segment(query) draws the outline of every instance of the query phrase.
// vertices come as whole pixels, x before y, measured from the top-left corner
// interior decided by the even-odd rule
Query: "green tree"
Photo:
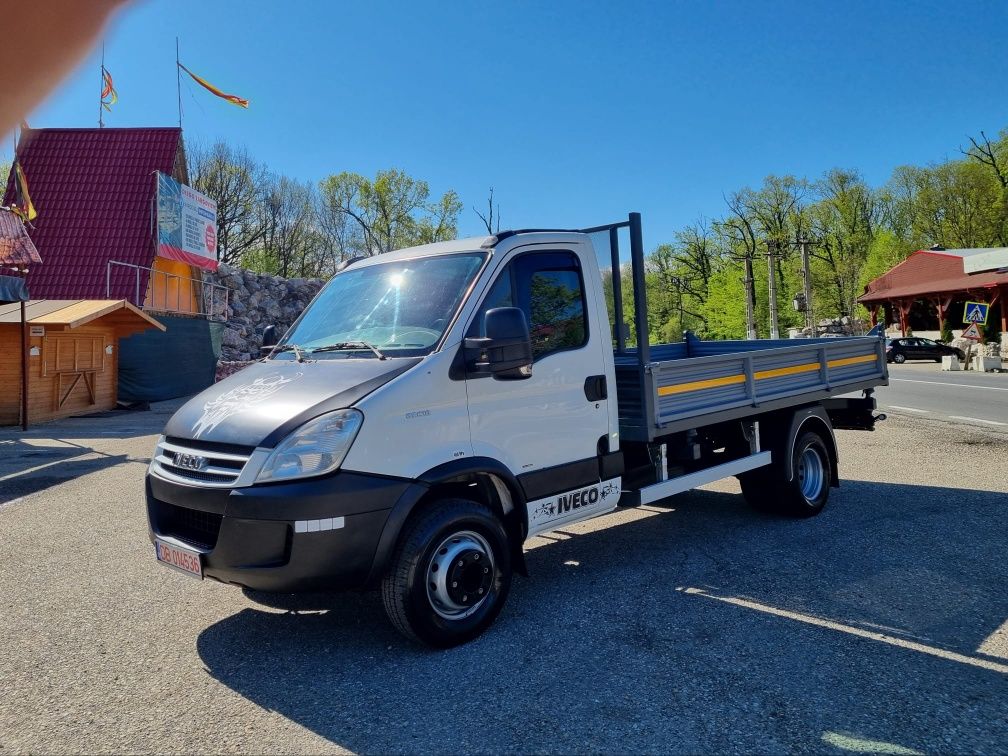
[[[243,256],[259,243],[264,232],[262,224],[262,203],[270,178],[265,168],[251,157],[246,150],[219,141],[209,147],[194,142],[188,149],[189,172],[193,187],[217,203],[217,239],[218,261],[229,264],[240,264]]]
[[[378,172],[374,180],[349,171],[333,175],[319,182],[319,213],[324,216],[319,225],[328,228],[337,227],[346,220],[349,231],[345,236],[338,237],[345,246],[337,251],[338,256],[347,257],[353,254],[373,255],[412,245],[452,239],[456,236],[458,215],[463,206],[455,191],[449,191],[433,202],[429,201],[430,191],[427,183],[412,177],[397,168]]]
[[[807,214],[811,232],[816,241],[811,250],[811,256],[820,263],[813,267],[817,311],[829,317],[854,314],[857,298],[862,291],[861,274],[876,232],[879,215],[878,198],[857,172],[835,169],[828,172],[817,184],[817,190],[821,199],[810,208]]]

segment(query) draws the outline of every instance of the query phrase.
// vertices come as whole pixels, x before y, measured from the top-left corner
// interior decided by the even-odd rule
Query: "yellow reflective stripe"
[[[658,396],[666,396],[724,386],[745,383],[745,375],[741,374],[665,386],[658,389]],[[817,362],[755,372],[755,380],[761,380],[820,370],[820,364]],[[828,366],[832,368],[877,361],[877,354],[835,359],[827,362]]]
[[[821,364],[817,363],[808,363],[799,365],[767,370],[755,372],[755,378],[758,380],[815,371],[819,370]]]
[[[828,364],[831,367],[838,367],[855,364],[877,361],[877,356],[876,354],[862,356],[838,359],[829,361]]]
[[[745,382],[745,375],[732,375],[721,377],[667,386],[659,388],[658,394],[662,396],[734,384]]]

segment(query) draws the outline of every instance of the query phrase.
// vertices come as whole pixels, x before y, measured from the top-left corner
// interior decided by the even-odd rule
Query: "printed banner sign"
[[[157,217],[158,255],[210,270],[217,270],[217,207],[214,201],[188,186],[181,184],[168,175],[157,172]]]

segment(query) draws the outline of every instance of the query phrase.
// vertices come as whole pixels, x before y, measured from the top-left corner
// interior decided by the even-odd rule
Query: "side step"
[[[771,464],[771,451],[763,451],[742,458],[656,483],[636,491],[628,491],[624,494],[628,500],[625,505],[636,506],[653,503],[660,500],[718,480],[739,474]]]

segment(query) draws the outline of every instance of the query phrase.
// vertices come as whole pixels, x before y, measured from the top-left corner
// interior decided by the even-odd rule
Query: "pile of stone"
[[[979,354],[983,356],[992,357],[1001,357],[1001,344],[993,341],[985,344],[979,344],[978,342],[956,337],[950,342],[950,346],[959,349],[965,354],[970,346],[971,348],[971,354],[975,355]]]
[[[222,264],[216,273],[205,274],[204,280],[226,286],[230,289],[220,359],[222,363],[246,363],[258,359],[263,332],[268,325],[275,325],[279,334],[283,334],[301,313],[325,282],[320,279],[287,279],[267,274],[262,274]]]

